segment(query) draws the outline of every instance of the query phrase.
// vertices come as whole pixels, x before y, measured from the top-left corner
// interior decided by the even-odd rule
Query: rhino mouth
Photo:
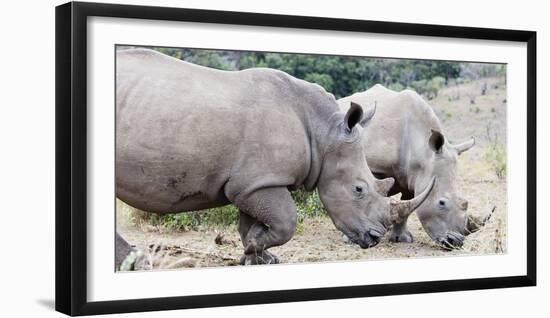
[[[436,241],[443,249],[450,250],[459,249],[463,247],[465,236],[457,232],[449,231],[446,235],[437,239]]]
[[[346,234],[346,235],[351,242],[356,244],[358,245],[363,249],[365,249],[373,247],[379,244],[383,234],[378,231],[374,229],[371,229],[361,234]]]

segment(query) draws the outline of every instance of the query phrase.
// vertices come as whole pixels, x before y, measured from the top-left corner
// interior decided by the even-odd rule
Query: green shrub
[[[491,165],[497,177],[503,179],[506,175],[506,171],[507,167],[506,162],[506,151],[504,145],[500,143],[491,143],[487,148],[485,152],[485,158]]]
[[[125,217],[129,218],[133,224],[140,225],[144,223],[152,226],[157,227],[170,231],[181,231],[198,230],[202,227],[215,226],[229,226],[238,224],[239,218],[239,210],[233,205],[199,211],[161,214],[145,212],[131,207],[117,200],[117,210],[121,211]],[[297,211],[297,232],[302,232],[304,219],[326,215],[326,212],[321,202],[317,191],[311,192],[306,192],[302,188],[291,193],[296,205]]]
[[[441,76],[437,76],[428,81],[427,86],[427,97],[430,99],[436,98],[438,95],[440,90],[444,87],[445,83],[445,79]]]
[[[319,197],[318,191],[316,190],[313,192],[306,192],[303,188],[292,192],[292,196],[295,202],[297,210],[297,226],[296,230],[298,234],[303,232],[303,223],[306,218],[318,217],[321,216],[326,215],[326,211]]]
[[[329,92],[333,90],[334,82],[331,76],[327,74],[312,73],[308,73],[305,77],[305,80],[309,82],[315,83],[321,86],[327,91]]]
[[[445,78],[440,76],[436,76],[429,80],[423,79],[424,80],[413,81],[410,83],[410,87],[419,94],[424,96],[429,99],[437,98],[440,90],[444,87],[445,83]]]
[[[391,84],[387,87],[390,89],[397,92],[401,92],[405,87],[398,82],[395,82]]]
[[[131,221],[136,225],[144,223],[157,227],[172,231],[182,231],[197,230],[202,226],[212,226],[216,225],[227,226],[233,225],[238,223],[239,215],[238,209],[232,205],[227,205],[227,206],[205,210],[177,213],[159,214],[146,212],[131,208]]]

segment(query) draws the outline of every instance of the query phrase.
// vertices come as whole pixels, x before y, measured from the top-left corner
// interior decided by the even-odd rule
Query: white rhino
[[[216,70],[184,62],[151,50],[136,49],[116,52],[116,194],[122,201],[141,210],[159,213],[172,213],[217,207],[233,203],[240,211],[239,231],[244,248],[243,264],[277,263],[277,258],[266,250],[271,247],[281,245],[292,238],[296,224],[296,208],[288,189],[303,186],[309,191],[318,188],[320,197],[336,227],[349,236],[352,241],[365,248],[376,244],[388,225],[398,219],[404,218],[419,205],[431,190],[434,182],[426,183],[424,192],[416,198],[396,203],[376,191],[385,192],[394,179],[377,181],[369,171],[360,140],[364,127],[374,115],[372,108],[364,117],[361,106],[354,103],[346,114],[341,113],[334,97],[319,86],[292,77],[286,73],[270,69],[252,69],[234,72]],[[117,248],[125,253],[130,250],[124,240],[117,236]],[[117,255],[117,261],[121,261],[125,255]]]
[[[482,222],[467,216],[468,202],[459,196],[456,184],[457,156],[475,145],[474,138],[457,145],[450,144],[444,135],[442,125],[430,106],[416,93],[410,90],[399,92],[392,91],[378,84],[368,90],[337,100],[342,111],[348,111],[350,102],[361,103],[375,103],[377,110],[363,138],[363,142],[367,161],[374,175],[381,178],[392,177],[397,181],[389,194],[402,193],[402,198],[409,198],[423,190],[433,177],[437,177],[437,183],[425,202],[417,209],[417,215],[423,227],[433,240],[449,248],[463,246],[464,236],[478,229]],[[402,223],[394,225],[390,240],[397,242],[413,242],[413,237],[406,227],[407,218]]]

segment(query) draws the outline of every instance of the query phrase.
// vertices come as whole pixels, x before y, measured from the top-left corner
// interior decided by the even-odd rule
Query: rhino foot
[[[120,234],[116,233],[115,240],[115,269],[118,270],[123,271],[142,270],[147,269],[147,258],[144,253],[128,243]]]
[[[349,238],[347,235],[343,234],[342,235],[342,240],[344,243],[352,245],[353,243]]]
[[[273,264],[277,264],[280,262],[277,256],[269,252],[264,250],[264,251],[260,253],[246,254],[241,257],[240,262],[241,265],[250,265]]]
[[[119,270],[122,271],[126,271],[143,270],[148,269],[147,262],[147,258],[143,252],[139,250],[133,250],[125,257],[120,266]]]
[[[406,230],[404,230],[400,232],[392,232],[390,237],[390,241],[396,243],[400,242],[401,243],[412,243],[413,241],[413,236],[410,231],[405,229]]]

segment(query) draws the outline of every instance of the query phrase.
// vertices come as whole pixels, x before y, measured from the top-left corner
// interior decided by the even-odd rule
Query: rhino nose
[[[447,248],[451,249],[458,248],[462,247],[464,242],[464,237],[462,234],[455,232],[448,232],[446,238],[441,239],[440,242],[443,245]]]
[[[364,248],[367,248],[376,246],[380,241],[380,235],[378,235],[378,233],[374,231],[367,231],[369,232],[365,232],[363,236],[363,240],[364,244],[360,247]]]

